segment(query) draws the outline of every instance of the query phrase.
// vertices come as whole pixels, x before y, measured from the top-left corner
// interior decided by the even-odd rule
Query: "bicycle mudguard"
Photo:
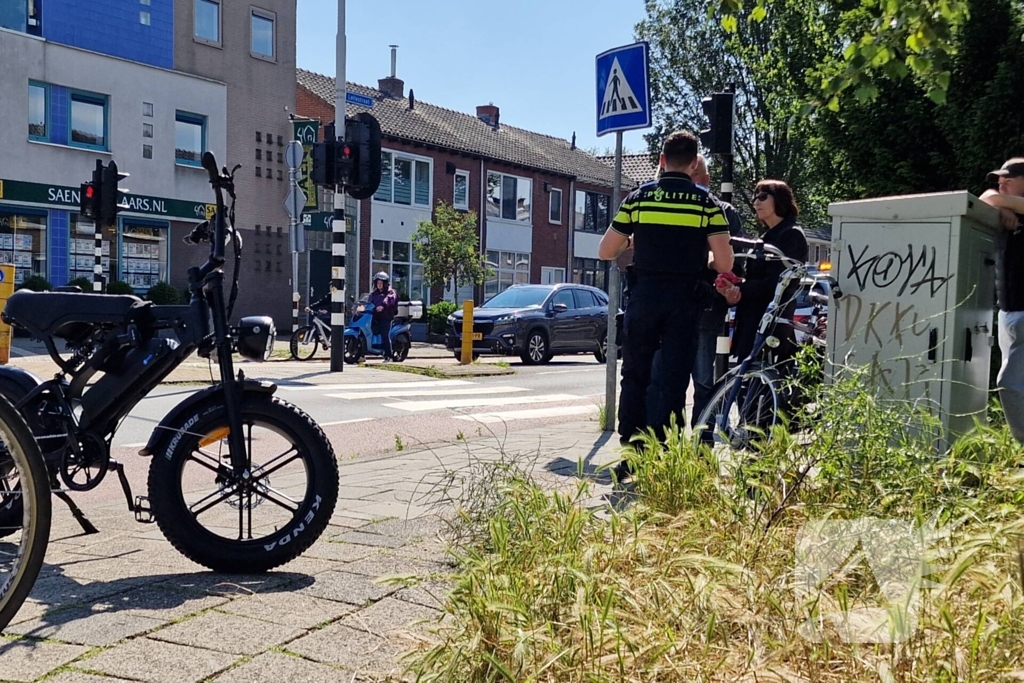
[[[18,402],[43,383],[41,379],[32,373],[18,367],[3,364],[0,368],[0,394],[17,407]]]
[[[214,406],[222,405],[224,401],[222,384],[216,384],[196,393],[184,400],[169,412],[154,430],[144,448],[139,451],[139,455],[146,457],[153,455],[161,444],[174,438],[177,434],[183,420],[189,411],[197,411],[194,419],[198,420],[199,414],[198,409],[200,405],[207,402]],[[277,387],[273,382],[254,380],[244,380],[242,387],[242,395],[257,394],[269,397],[276,392]]]

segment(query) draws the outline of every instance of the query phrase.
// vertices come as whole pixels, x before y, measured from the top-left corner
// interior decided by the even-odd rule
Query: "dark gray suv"
[[[600,363],[605,361],[608,302],[608,294],[594,287],[574,284],[513,285],[473,310],[473,358],[484,353],[520,356],[525,364],[547,363],[554,355],[592,352]],[[461,310],[447,317],[446,347],[461,359],[461,347],[463,314]]]

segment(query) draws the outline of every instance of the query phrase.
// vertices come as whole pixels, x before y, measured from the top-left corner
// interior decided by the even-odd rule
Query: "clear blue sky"
[[[503,3],[474,0],[351,0],[346,4],[347,80],[373,87],[390,72],[390,44],[399,44],[397,73],[418,100],[472,114],[477,106],[492,102],[500,108],[502,123],[568,139],[576,132],[578,147],[614,148],[614,134],[595,136],[595,56],[605,50],[634,42],[633,26],[644,17],[643,0],[513,0]],[[299,0],[297,66],[334,77],[337,0]],[[638,151],[644,149],[643,130],[626,132],[623,146]]]

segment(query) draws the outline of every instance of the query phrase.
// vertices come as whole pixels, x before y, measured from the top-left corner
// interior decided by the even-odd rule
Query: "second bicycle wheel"
[[[290,341],[290,351],[293,358],[297,360],[303,361],[311,359],[316,354],[319,344],[319,335],[314,327],[310,326],[303,326],[296,330],[293,334]]]
[[[21,514],[5,518],[4,538],[0,541],[0,630],[6,627],[21,607],[33,587],[43,564],[49,538],[51,518],[51,501],[46,468],[37,443],[24,419],[6,399],[0,398],[0,505],[6,505],[15,500],[19,503]]]
[[[755,369],[747,372],[741,379],[741,385],[735,401],[726,410],[726,404],[735,384],[735,376],[726,376],[713,387],[711,400],[696,422],[696,426],[703,429],[696,437],[700,443],[716,446],[725,446],[735,450],[753,450],[770,439],[772,428],[779,423],[780,396],[778,387],[780,381],[776,373],[769,369]]]

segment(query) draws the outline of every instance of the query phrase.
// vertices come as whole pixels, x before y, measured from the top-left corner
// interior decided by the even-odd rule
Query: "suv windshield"
[[[481,308],[518,308],[539,307],[550,293],[551,289],[542,287],[526,287],[522,288],[511,288],[502,292],[483,304]]]

